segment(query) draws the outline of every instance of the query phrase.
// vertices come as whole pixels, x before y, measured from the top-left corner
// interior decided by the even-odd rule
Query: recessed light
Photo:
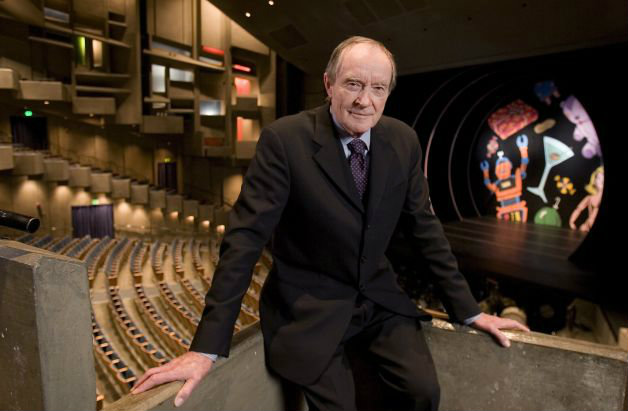
[[[44,101],[44,105],[49,105],[49,101],[45,100],[47,101]]]
[[[252,17],[251,16],[251,13],[249,12],[245,12],[245,16],[248,18]]]
[[[268,3],[271,7],[272,6],[274,5],[274,1],[273,0],[269,0]]]

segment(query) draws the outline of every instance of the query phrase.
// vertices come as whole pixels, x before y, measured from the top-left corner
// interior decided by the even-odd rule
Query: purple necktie
[[[361,199],[362,199],[367,187],[368,181],[368,158],[366,158],[365,154],[367,147],[365,142],[358,138],[353,138],[353,140],[347,144],[351,153],[349,157],[349,162],[358,193]]]

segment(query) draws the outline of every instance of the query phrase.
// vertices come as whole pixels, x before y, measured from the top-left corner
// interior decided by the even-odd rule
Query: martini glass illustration
[[[545,168],[539,184],[537,187],[528,187],[528,191],[540,197],[544,203],[547,203],[547,199],[545,194],[544,189],[549,172],[552,168],[575,155],[572,149],[560,141],[551,137],[545,136],[543,138],[545,158]]]

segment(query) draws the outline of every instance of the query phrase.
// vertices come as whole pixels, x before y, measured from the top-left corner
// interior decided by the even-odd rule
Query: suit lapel
[[[370,156],[370,171],[367,195],[368,195],[368,206],[367,221],[371,222],[375,211],[381,201],[386,188],[389,174],[389,168],[397,164],[395,152],[385,135],[384,127],[379,122],[371,131]]]
[[[313,156],[314,159],[333,183],[358,210],[364,213],[365,209],[359,195],[349,168],[340,142],[335,129],[333,126],[331,116],[329,112],[329,105],[325,105],[316,110],[316,123],[315,128],[314,141],[322,147]]]

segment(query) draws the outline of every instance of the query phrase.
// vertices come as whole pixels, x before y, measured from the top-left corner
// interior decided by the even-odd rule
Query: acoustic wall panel
[[[166,208],[166,194],[165,190],[161,189],[157,189],[153,190],[150,190],[149,195],[150,203],[150,207],[153,208]]]
[[[69,185],[72,187],[80,187],[85,188],[90,187],[91,183],[91,168],[87,166],[76,165],[69,167]]]
[[[91,191],[95,193],[111,193],[112,189],[112,174],[108,172],[92,172],[91,179]]]
[[[183,203],[183,213],[184,217],[198,217],[199,211],[199,202],[196,200],[184,200]]]
[[[177,212],[182,212],[183,210],[183,199],[181,195],[175,194],[167,194],[166,197],[166,210],[168,213]]]
[[[117,199],[129,199],[131,196],[131,183],[129,178],[112,178],[112,198]]]
[[[69,180],[69,163],[67,160],[59,158],[48,158],[43,160],[44,162],[44,179],[47,181],[56,181],[56,182]]]
[[[148,204],[149,192],[149,188],[147,184],[131,184],[131,203],[136,204]]]
[[[27,176],[36,175],[40,175],[44,173],[43,154],[40,152],[25,151],[21,152],[13,152],[13,159],[14,164],[13,173],[15,175]]]
[[[5,170],[12,169],[14,165],[13,158],[13,147],[10,145],[0,145],[0,170]]]

